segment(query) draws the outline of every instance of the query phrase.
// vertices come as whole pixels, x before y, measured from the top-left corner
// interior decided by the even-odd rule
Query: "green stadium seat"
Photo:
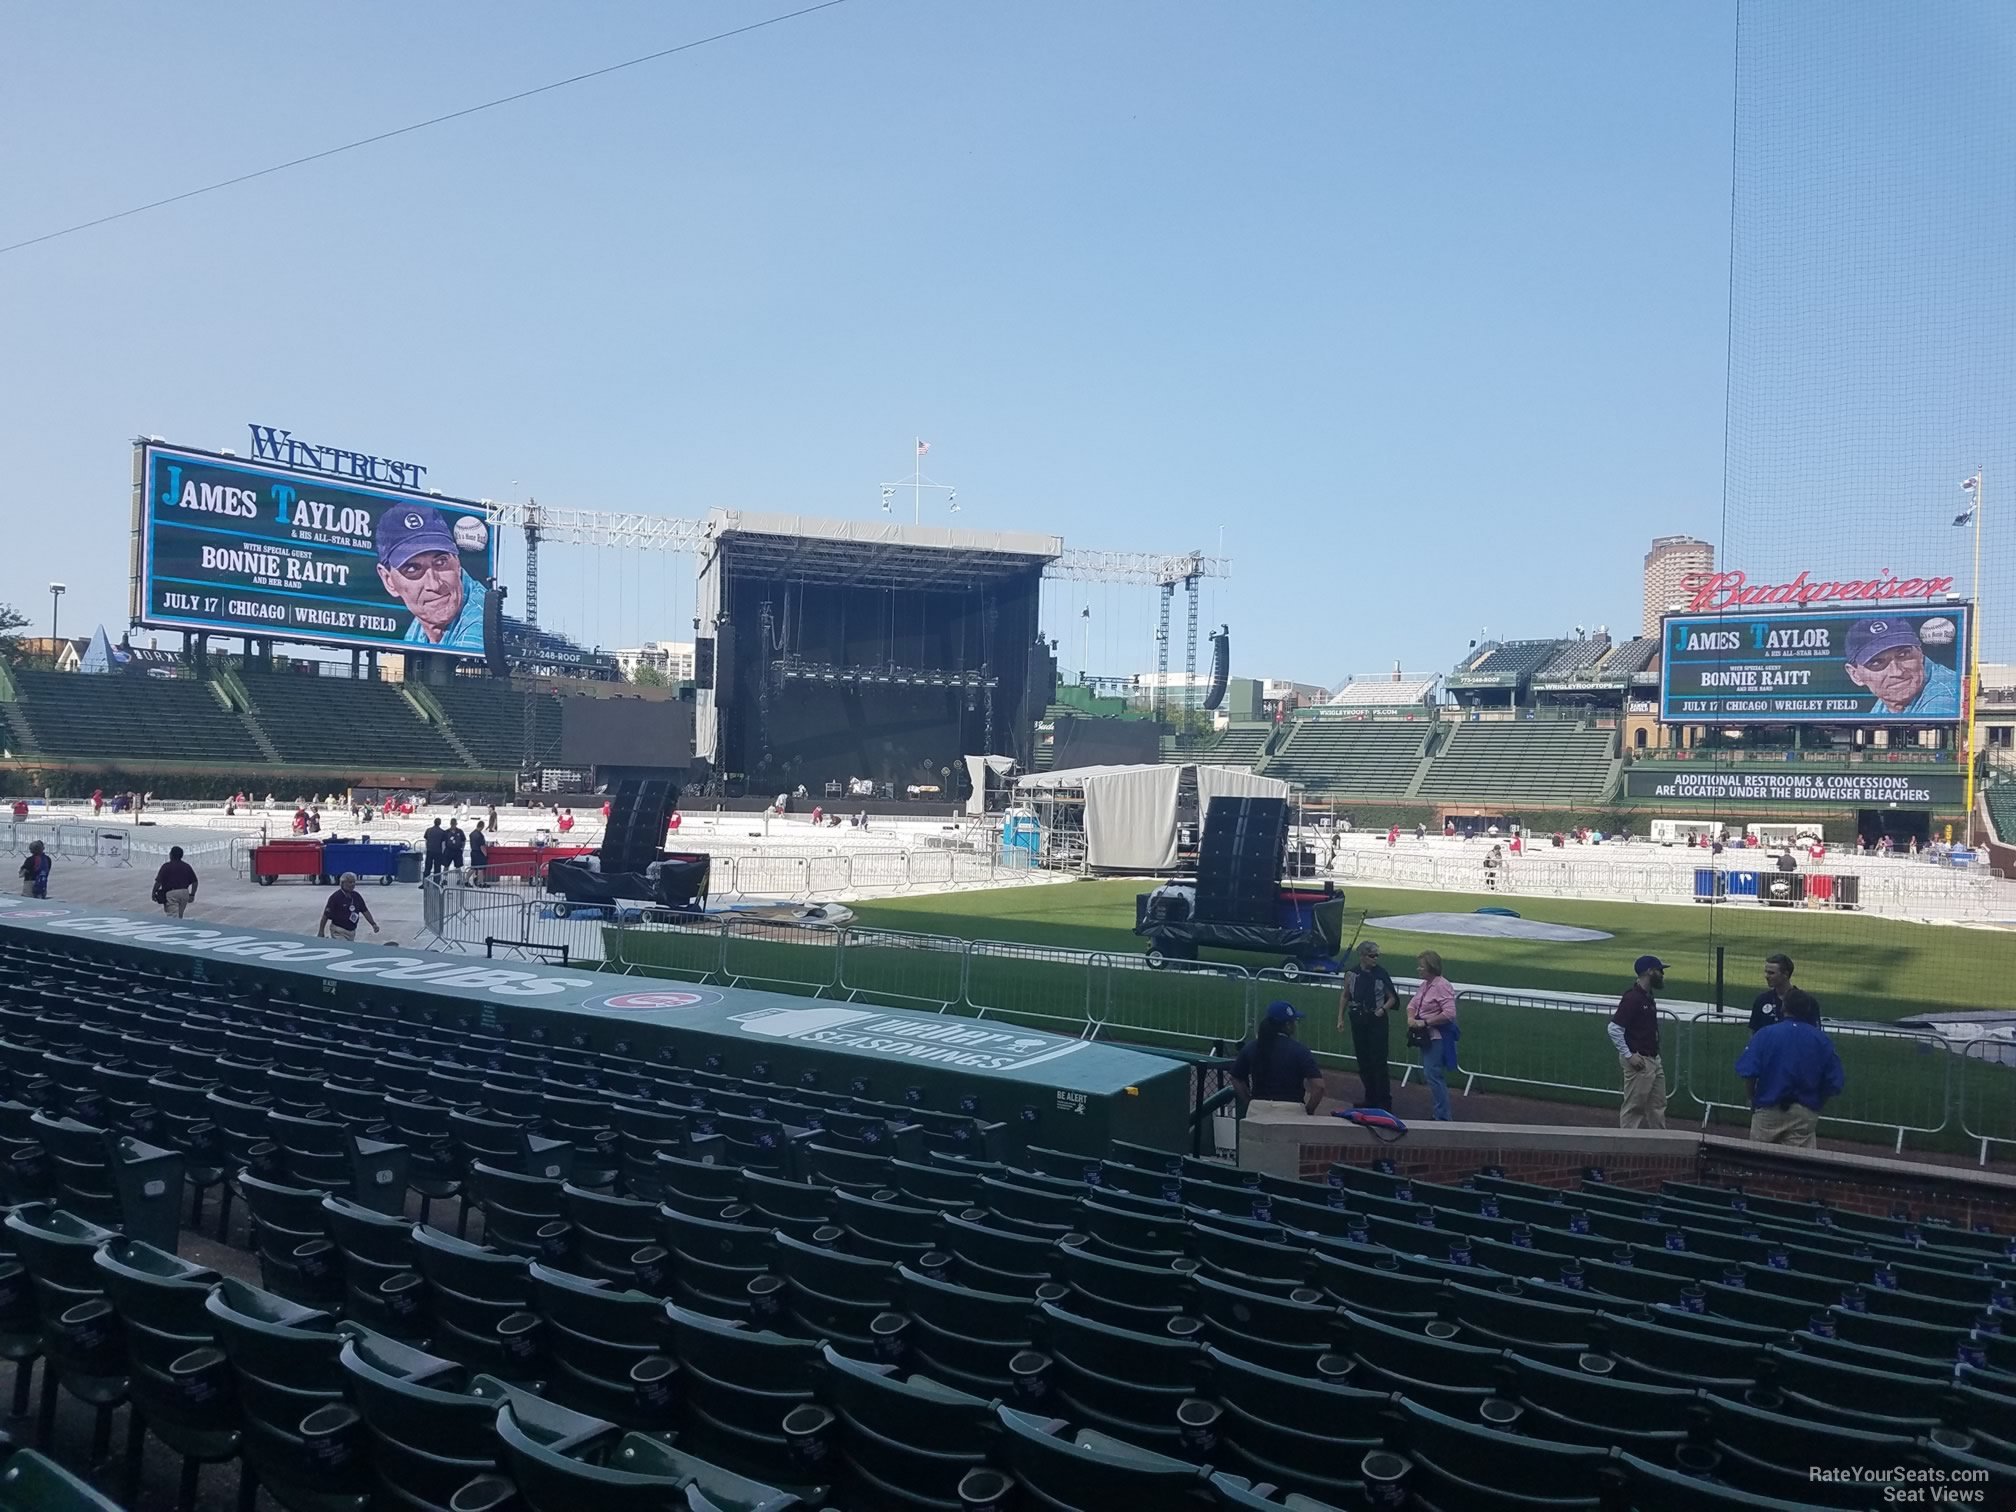
[[[1881,1484],[1888,1470],[1913,1463],[1917,1449],[1912,1437],[1848,1430],[1803,1419],[1798,1414],[1709,1393],[1702,1403],[1710,1433],[1724,1460],[1717,1474],[1734,1484],[1762,1495],[1807,1499],[1811,1505],[1864,1507],[1882,1499]],[[1844,1483],[1814,1478],[1815,1469],[1854,1470],[1865,1479]],[[1753,1398],[1767,1398],[1769,1393],[1752,1393]]]
[[[178,1512],[193,1512],[203,1465],[236,1459],[241,1439],[228,1392],[218,1378],[226,1369],[205,1304],[218,1273],[135,1240],[114,1237],[93,1253],[124,1344],[131,1397],[124,1496],[135,1501],[145,1441],[150,1432],[182,1460]]]
[[[781,1424],[794,1409],[813,1402],[816,1370],[821,1357],[819,1344],[704,1316],[673,1305],[668,1308],[677,1360],[684,1374],[685,1410],[700,1446],[732,1466],[776,1468],[789,1462],[789,1447]]]
[[[957,1504],[957,1486],[969,1471],[984,1465],[994,1423],[990,1400],[960,1392],[922,1376],[900,1377],[893,1366],[854,1361],[829,1346],[823,1353],[824,1367],[816,1381],[820,1400],[838,1416],[840,1452],[852,1480],[871,1504],[921,1508]]]
[[[1234,1465],[1243,1475],[1317,1497],[1333,1497],[1348,1505],[1358,1504],[1360,1483],[1349,1475],[1361,1455],[1381,1445],[1380,1413],[1392,1402],[1388,1394],[1267,1368],[1238,1357],[1236,1353],[1207,1346],[1204,1352],[1208,1380],[1207,1395],[1223,1412],[1215,1425],[1218,1444],[1214,1463]]]
[[[571,1227],[572,1265],[583,1273],[625,1288],[637,1285],[635,1257],[639,1250],[659,1243],[659,1209],[655,1203],[593,1191],[570,1183],[563,1187],[563,1218]]]
[[[1040,1351],[1051,1359],[1049,1398],[1074,1421],[1135,1443],[1164,1448],[1178,1443],[1177,1409],[1195,1391],[1202,1360],[1199,1345],[1189,1340],[1113,1326],[1071,1313],[1054,1304],[1040,1303],[1037,1331]]]
[[[939,1209],[896,1201],[897,1194],[885,1187],[872,1194],[860,1194],[836,1187],[833,1199],[835,1220],[846,1233],[846,1248],[856,1253],[893,1262],[907,1261],[943,1247],[944,1215]]]
[[[985,1220],[992,1216],[975,1208],[960,1216],[946,1216],[943,1245],[957,1263],[960,1279],[982,1290],[1034,1296],[1039,1286],[1055,1278],[1061,1260],[1054,1237],[1040,1237],[999,1227]]]
[[[534,1259],[563,1260],[571,1248],[571,1228],[566,1219],[565,1181],[496,1168],[480,1160],[470,1163],[466,1183],[471,1202],[483,1216],[485,1242],[506,1253]]]
[[[805,1505],[797,1497],[698,1458],[660,1440],[636,1432],[610,1441],[555,1441],[537,1416],[508,1400],[497,1408],[496,1429],[511,1479],[528,1512],[577,1512],[588,1507],[600,1512],[666,1512],[677,1506],[698,1512],[781,1512]],[[598,1458],[579,1457],[569,1449],[595,1454]]]
[[[1066,1243],[1058,1245],[1058,1277],[1071,1291],[1070,1307],[1086,1316],[1095,1317],[1119,1327],[1148,1332],[1162,1331],[1170,1320],[1183,1315],[1189,1306],[1191,1265],[1179,1261],[1165,1266],[1138,1265],[1092,1253],[1083,1243]]]
[[[1350,1346],[1358,1367],[1351,1381],[1360,1388],[1399,1393],[1464,1417],[1473,1417],[1483,1401],[1499,1393],[1504,1350],[1461,1343],[1438,1335],[1450,1325],[1429,1324],[1437,1333],[1399,1328],[1355,1313],[1349,1315]]]
[[[537,1378],[537,1320],[530,1310],[529,1263],[524,1257],[481,1247],[418,1224],[413,1230],[413,1259],[421,1278],[430,1327],[430,1349],[474,1371],[526,1383]]]
[[[1690,1410],[1700,1394],[1688,1389],[1630,1382],[1616,1377],[1614,1360],[1591,1354],[1570,1368],[1513,1351],[1507,1355],[1508,1379],[1503,1393],[1527,1411],[1521,1427],[1529,1436],[1565,1442],[1619,1447],[1650,1456],[1665,1457],[1687,1436]]]
[[[1205,1501],[1207,1477],[1199,1466],[1143,1449],[1095,1431],[1081,1430],[1071,1438],[1066,1423],[1000,1407],[995,1412],[1003,1434],[998,1452],[1017,1482],[1054,1512],[1104,1512],[1123,1507],[1172,1508]]]
[[[247,1484],[263,1489],[286,1512],[366,1512],[372,1498],[367,1454],[354,1411],[345,1405],[341,1349],[349,1333],[328,1315],[226,1277],[212,1289],[205,1304],[232,1377],[242,1433],[241,1503],[250,1505]]]
[[[925,1373],[961,1390],[990,1397],[1006,1396],[1013,1388],[1012,1358],[1035,1347],[1035,1304],[1031,1297],[984,1291],[937,1279],[905,1266],[898,1269],[899,1307],[911,1322],[910,1351]],[[1052,1289],[1061,1296],[1061,1285]]]
[[[17,1449],[0,1464],[0,1512],[122,1512],[121,1505],[60,1465],[33,1450]]]
[[[541,1321],[542,1393],[565,1406],[631,1428],[660,1431],[671,1427],[673,1387],[670,1331],[662,1300],[637,1291],[620,1290],[535,1263],[528,1268],[532,1308]]]
[[[236,1180],[244,1201],[263,1288],[304,1306],[321,1309],[340,1308],[345,1287],[341,1254],[329,1237],[323,1203],[326,1191],[263,1180],[246,1170]]]
[[[894,1307],[899,1290],[895,1263],[841,1253],[780,1232],[776,1234],[771,1273],[784,1281],[781,1299],[757,1302],[757,1320],[765,1326],[778,1326],[807,1338],[832,1341],[858,1357],[874,1357],[878,1349],[875,1322]],[[781,1301],[781,1317],[772,1309]]]
[[[1590,1446],[1552,1443],[1457,1418],[1404,1396],[1398,1405],[1402,1416],[1398,1445],[1414,1462],[1420,1500],[1438,1507],[1460,1506],[1467,1512],[1532,1512],[1539,1508],[1595,1508],[1599,1505],[1600,1473],[1608,1458],[1608,1450]]]
[[[6,1213],[5,1229],[31,1284],[45,1355],[44,1377],[39,1406],[38,1442],[47,1449],[53,1441],[59,1386],[94,1411],[94,1431],[91,1459],[95,1464],[108,1453],[112,1415],[129,1396],[128,1362],[120,1343],[114,1310],[105,1295],[105,1272],[95,1264],[96,1250],[119,1235],[47,1204],[24,1204]]]
[[[1620,1448],[1611,1464],[1621,1478],[1626,1504],[1637,1512],[1805,1512],[1813,1503],[1760,1495],[1690,1473],[1675,1470]]]

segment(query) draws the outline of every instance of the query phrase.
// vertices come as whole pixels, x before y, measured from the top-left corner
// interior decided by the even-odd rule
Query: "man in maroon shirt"
[[[1624,1082],[1619,1127],[1665,1129],[1667,1091],[1664,1077],[1655,993],[1663,987],[1665,962],[1650,954],[1639,957],[1634,964],[1635,983],[1624,992],[1607,1028],[1609,1037],[1618,1053]]]

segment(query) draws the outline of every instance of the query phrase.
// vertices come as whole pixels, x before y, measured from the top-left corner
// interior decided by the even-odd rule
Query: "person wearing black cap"
[[[1389,1067],[1389,1013],[1398,1003],[1391,976],[1380,963],[1380,947],[1368,939],[1359,943],[1355,968],[1347,973],[1341,995],[1337,1029],[1350,1032],[1362,1089],[1361,1107],[1392,1111],[1392,1098]]]
[[[380,517],[375,531],[380,582],[414,617],[403,638],[407,642],[461,651],[482,653],[484,607],[487,589],[463,569],[459,536],[468,536],[471,550],[487,545],[487,526],[475,516],[464,516],[452,529],[441,511],[431,506],[418,504],[388,508]]]
[[[1664,1076],[1655,993],[1663,987],[1665,963],[1655,955],[1641,955],[1634,963],[1635,984],[1624,992],[1607,1028],[1620,1060],[1623,1082],[1619,1127],[1665,1129],[1667,1090]]]
[[[1294,1038],[1294,1023],[1305,1016],[1290,1003],[1280,1000],[1271,1002],[1253,1040],[1242,1047],[1229,1073],[1243,1109],[1255,1101],[1299,1106],[1303,1112],[1314,1115],[1326,1091],[1323,1076],[1312,1052]]]

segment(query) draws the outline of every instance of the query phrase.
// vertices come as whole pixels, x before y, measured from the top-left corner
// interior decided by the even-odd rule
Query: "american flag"
[[[919,439],[916,443],[916,455],[920,457],[927,454],[930,449],[930,442]]]
[[[1977,474],[1962,481],[1961,487],[1964,491],[1972,493],[1978,491],[1980,476]]]

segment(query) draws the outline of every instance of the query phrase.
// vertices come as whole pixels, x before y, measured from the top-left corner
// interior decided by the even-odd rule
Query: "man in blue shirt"
[[[1784,1019],[1757,1031],[1734,1067],[1749,1087],[1753,1113],[1750,1136],[1752,1141],[1815,1148],[1819,1113],[1827,1100],[1840,1095],[1846,1085],[1842,1065],[1829,1037],[1818,1027],[1818,1002],[1802,990],[1791,987],[1783,998]]]
[[[414,618],[402,639],[417,645],[475,653],[483,652],[483,617],[487,588],[464,570],[456,535],[440,511],[428,505],[390,507],[377,523],[378,574],[385,589],[411,612]]]

